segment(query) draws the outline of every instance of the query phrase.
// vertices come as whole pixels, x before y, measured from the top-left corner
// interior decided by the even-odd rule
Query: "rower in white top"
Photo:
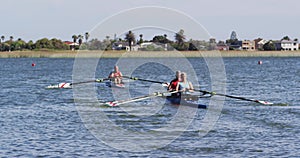
[[[187,80],[187,76],[185,72],[182,72],[180,75],[180,80],[178,84],[177,83],[176,91],[181,92],[193,92],[193,88],[194,90],[192,83]]]

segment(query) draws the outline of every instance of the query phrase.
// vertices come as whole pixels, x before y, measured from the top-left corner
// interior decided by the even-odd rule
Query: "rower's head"
[[[119,71],[119,67],[116,65],[115,64],[114,69],[116,72]]]
[[[180,78],[181,72],[182,71],[176,71],[176,78]]]
[[[185,81],[187,77],[187,76],[185,72],[181,72],[180,77],[181,81]]]

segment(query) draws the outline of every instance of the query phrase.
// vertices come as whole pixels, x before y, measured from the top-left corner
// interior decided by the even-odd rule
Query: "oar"
[[[154,97],[162,96],[163,94],[164,93],[157,92],[147,95],[133,98],[122,100],[116,101],[112,101],[104,103],[103,105],[110,106],[117,106],[128,103],[142,100]]]
[[[111,79],[107,78],[104,78],[102,79],[98,79],[86,81],[71,83],[65,83],[67,82],[56,84],[58,85],[52,85],[45,87],[49,89],[65,88],[72,88],[72,85],[76,85],[81,84],[93,82],[103,82]]]
[[[175,91],[173,92],[155,92],[151,94],[137,97],[123,100],[116,101],[112,101],[104,103],[103,105],[110,106],[117,106],[128,103],[138,101],[144,100],[150,98],[156,97],[171,96],[172,93],[178,93]]]
[[[168,84],[165,82],[151,80],[143,79],[135,77],[125,76],[121,76],[124,78],[128,78],[129,79],[142,81],[154,83],[158,83],[163,85],[164,86]]]
[[[86,81],[78,82],[74,83],[70,83],[70,85],[74,85],[86,83],[95,82],[103,82],[111,79],[107,78],[104,78],[102,79],[98,79]]]
[[[201,93],[215,95],[224,96],[230,98],[238,99],[248,101],[254,102],[266,105],[272,105],[273,103],[265,101],[258,100],[245,98],[244,97],[236,96],[229,95],[217,93],[215,92],[211,92],[203,90],[196,90],[196,89],[193,91],[203,92]]]

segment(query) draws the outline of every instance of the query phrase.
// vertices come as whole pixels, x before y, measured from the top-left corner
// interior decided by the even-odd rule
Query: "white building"
[[[250,51],[251,50],[252,51],[256,49],[255,45],[255,41],[245,40],[243,41],[242,42],[242,49],[245,50],[249,50]]]
[[[286,40],[282,40],[281,43],[281,50],[286,51],[295,51],[299,49],[299,45],[298,41]]]

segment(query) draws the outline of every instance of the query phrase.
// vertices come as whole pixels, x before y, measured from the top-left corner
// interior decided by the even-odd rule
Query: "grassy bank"
[[[219,57],[220,55],[223,57],[300,57],[300,51],[221,51],[223,52],[215,51],[186,51],[180,52],[174,51],[165,51],[143,52],[137,52],[115,51],[104,51],[106,52],[100,51],[51,51],[27,51],[5,52],[0,52],[0,58],[64,58],[87,57],[91,57],[111,58],[128,57],[133,58],[156,57]]]

